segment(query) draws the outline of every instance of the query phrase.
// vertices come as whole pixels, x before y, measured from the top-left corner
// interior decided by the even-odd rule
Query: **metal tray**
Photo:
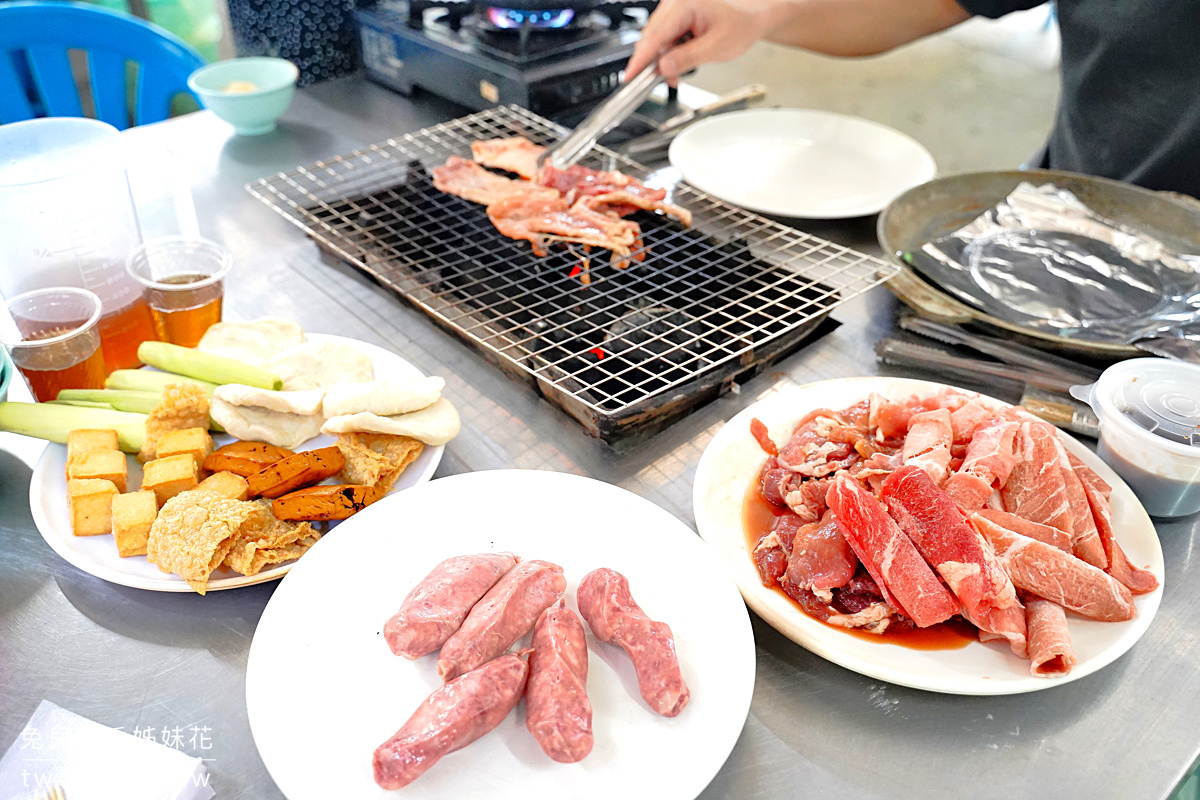
[[[957,230],[1003,199],[1022,181],[1040,184],[1051,182],[1070,191],[1098,213],[1113,220],[1148,232],[1179,252],[1200,252],[1200,203],[1185,196],[1149,190],[1118,181],[1055,170],[1010,171],[971,173],[936,179],[909,190],[892,201],[878,219],[877,234],[885,254],[901,268],[886,284],[891,291],[923,316],[949,323],[982,322],[1035,341],[1031,343],[1077,357],[1110,360],[1145,354],[1136,347],[1119,342],[1103,343],[1078,341],[1035,330],[991,316],[950,296],[918,275],[900,260],[899,255]]]

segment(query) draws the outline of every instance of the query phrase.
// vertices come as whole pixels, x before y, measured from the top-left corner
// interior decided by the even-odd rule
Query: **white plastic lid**
[[[1182,457],[1200,460],[1200,366],[1163,358],[1138,358],[1121,362],[1107,369],[1094,385],[1072,387],[1072,395],[1089,403],[1096,412],[1102,424],[1115,425],[1127,435],[1156,450]]]

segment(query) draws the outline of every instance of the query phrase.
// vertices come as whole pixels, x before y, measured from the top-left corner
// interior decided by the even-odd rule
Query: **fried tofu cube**
[[[182,492],[197,488],[198,478],[196,463],[191,454],[179,454],[161,458],[157,458],[144,464],[142,490],[154,491],[159,508],[168,500]]]
[[[118,494],[117,488],[112,481],[100,479],[72,479],[67,481],[68,493],[68,503],[72,529],[75,536],[86,536],[107,534],[112,532],[112,498]]]
[[[76,460],[68,466],[68,479],[99,479],[111,481],[115,484],[119,492],[126,492],[128,468],[125,454],[116,449],[107,451],[86,453],[78,456]]]
[[[118,434],[115,430],[101,429],[81,429],[69,432],[67,444],[67,464],[68,476],[70,467],[81,456],[92,453],[119,450]]]
[[[190,454],[196,462],[199,471],[205,459],[213,450],[213,440],[206,429],[198,427],[179,430],[169,431],[163,434],[157,444],[156,450],[157,458],[180,454]]]
[[[249,497],[248,479],[233,472],[222,471],[213,474],[198,484],[197,489],[203,491],[209,491],[231,500],[246,501]]]
[[[144,490],[125,494],[119,494],[112,497],[112,531],[115,538],[119,557],[123,558],[138,555],[145,555],[149,533],[158,512],[158,503],[153,491]]]

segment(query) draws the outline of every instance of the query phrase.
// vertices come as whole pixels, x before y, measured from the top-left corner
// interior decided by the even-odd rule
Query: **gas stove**
[[[440,0],[385,1],[356,10],[365,69],[369,78],[408,95],[418,87],[476,110],[514,103],[554,119],[594,104],[615,90],[645,21],[658,0]]]

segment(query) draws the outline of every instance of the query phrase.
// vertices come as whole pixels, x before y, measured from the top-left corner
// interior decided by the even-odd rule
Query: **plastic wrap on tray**
[[[903,257],[921,276],[961,300],[999,319],[1079,340],[1130,343],[1149,336],[1181,337],[1187,334],[1186,325],[1200,310],[1200,255],[1176,253],[1146,232],[1135,230],[1098,215],[1067,190],[1048,184],[1037,186],[1022,182],[1007,198],[958,231],[929,243]]]

